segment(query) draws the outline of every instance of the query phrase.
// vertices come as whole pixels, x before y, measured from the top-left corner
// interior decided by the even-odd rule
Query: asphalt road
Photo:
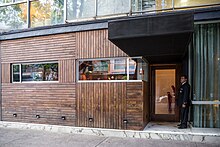
[[[27,130],[12,129],[4,128],[0,128],[0,147],[167,147],[210,147],[220,147],[220,145],[216,144],[210,144],[190,142],[179,141],[159,140],[139,139],[127,138],[105,137],[94,136],[86,135],[71,134],[59,133],[55,133],[43,131]]]

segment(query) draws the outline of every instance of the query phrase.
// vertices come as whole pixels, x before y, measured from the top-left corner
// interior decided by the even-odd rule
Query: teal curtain
[[[209,24],[201,24],[195,25],[195,30],[193,42],[193,99],[195,101],[220,101],[220,23],[211,23]],[[193,123],[195,127],[209,127],[214,128],[212,127],[220,128],[220,110],[219,105],[214,104],[210,105],[211,104],[205,105],[200,105],[196,104],[198,105],[193,105],[193,113],[194,120],[193,118]]]

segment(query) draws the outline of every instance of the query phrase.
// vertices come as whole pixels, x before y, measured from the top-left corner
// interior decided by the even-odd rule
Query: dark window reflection
[[[22,65],[22,81],[58,81],[58,63],[50,63],[46,64],[28,64]]]
[[[13,82],[20,82],[20,65],[13,65],[12,69],[13,67]]]

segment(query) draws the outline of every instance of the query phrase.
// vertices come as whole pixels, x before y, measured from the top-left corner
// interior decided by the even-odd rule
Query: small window
[[[31,64],[14,64],[12,65],[13,71],[13,82],[23,82],[40,81],[58,81],[58,63],[33,63]]]
[[[15,82],[20,82],[20,64],[16,64],[12,66],[12,81]]]
[[[121,80],[119,81],[128,80],[146,80],[147,82],[147,78],[148,70],[147,72],[148,64],[142,60],[143,59],[139,57],[140,58],[122,58],[102,59],[91,59],[81,60],[77,63],[79,64],[78,69],[79,74],[78,75],[78,80],[89,80],[87,81],[96,80]]]
[[[142,80],[147,81],[148,79],[148,64],[143,60],[140,58],[132,58],[134,59],[129,59],[129,80]]]

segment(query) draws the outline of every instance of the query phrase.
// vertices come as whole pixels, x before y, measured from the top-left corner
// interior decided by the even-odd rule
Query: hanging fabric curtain
[[[195,25],[195,29],[193,45],[193,63],[194,61],[193,70],[193,101],[212,101],[216,102],[220,101],[220,23],[213,23],[211,24],[201,24]],[[194,127],[213,127],[220,128],[220,108],[219,104],[198,104],[193,106],[194,111]]]

